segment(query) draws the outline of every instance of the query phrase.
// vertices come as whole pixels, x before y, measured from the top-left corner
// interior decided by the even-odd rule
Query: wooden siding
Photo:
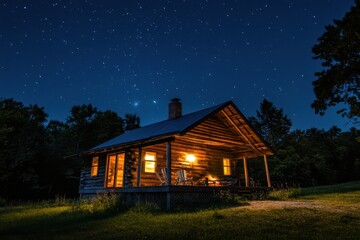
[[[171,142],[171,171],[172,185],[176,182],[176,173],[179,169],[183,169],[187,170],[189,177],[193,177],[195,186],[207,177],[209,180],[216,179],[224,179],[223,158],[229,158],[231,167],[231,176],[242,179],[245,175],[241,172],[243,163],[242,161],[243,157],[250,158],[272,153],[254,132],[243,118],[231,104],[217,113],[207,118],[201,123],[194,127],[184,135],[175,135],[175,140]],[[131,188],[137,186],[139,148],[129,148],[125,149],[120,147],[119,149],[92,155],[86,158],[84,167],[81,173],[80,193],[99,192],[104,191],[104,181],[106,174],[107,155],[112,154],[125,152],[124,188]],[[160,186],[160,182],[155,173],[144,173],[144,159],[147,152],[156,152],[156,171],[166,167],[166,143],[158,143],[158,144],[142,147],[142,154],[140,187]],[[91,177],[91,160],[93,156],[99,156],[99,168],[97,176]],[[186,161],[186,154],[193,154],[197,158],[193,164]],[[108,191],[115,190],[114,188],[107,188]]]
[[[160,183],[159,179],[157,178],[155,173],[146,173],[144,170],[144,166],[145,162],[144,159],[147,151],[148,152],[155,152],[156,154],[156,168],[155,170],[157,171],[162,168],[166,168],[166,143],[161,143],[163,144],[159,144],[142,148],[142,152],[141,173],[141,185],[139,186],[158,186]],[[135,178],[134,179],[133,186],[136,186],[137,180],[137,175],[138,170],[136,169],[134,173]],[[134,151],[136,156],[138,156],[139,151],[137,149]],[[138,164],[138,158],[136,158],[136,167]]]
[[[204,180],[206,177],[210,179],[220,179],[224,178],[223,165],[223,158],[229,158],[231,161],[231,171],[232,175],[236,174],[236,159],[233,158],[234,154],[228,149],[220,147],[203,145],[194,145],[193,143],[180,140],[176,140],[172,142],[172,150],[171,154],[172,162],[172,166],[171,170],[172,174],[172,184],[175,184],[176,178],[177,177],[176,173],[179,169],[183,169],[187,170],[189,177],[192,177],[194,181],[194,185],[199,184],[198,180]],[[83,169],[81,177],[80,192],[99,191],[104,188],[104,183],[106,167],[106,159],[108,154],[101,154],[99,157],[99,169],[98,176],[90,177],[91,167],[91,158],[87,158],[85,161],[85,166]],[[160,182],[155,173],[144,173],[144,157],[146,152],[156,152],[157,156],[156,163],[156,171],[166,167],[166,144],[158,144],[156,145],[142,148],[143,154],[142,153],[141,182],[141,187],[150,186],[159,186]],[[132,178],[131,180],[132,184],[127,187],[136,186],[137,182],[137,168],[132,168],[131,174]],[[186,161],[186,154],[192,154],[197,158],[193,164]],[[135,156],[139,153],[138,149],[132,149]],[[133,166],[137,166],[138,161],[137,156],[135,162]]]
[[[224,178],[223,169],[223,158],[230,158],[231,160],[232,171],[235,172],[235,161],[232,159],[233,155],[226,149],[222,149],[214,147],[202,145],[202,146],[179,140],[176,140],[171,143],[172,147],[171,155],[172,163],[171,169],[172,175],[172,184],[175,184],[177,175],[176,174],[178,170],[183,169],[187,170],[189,176],[195,180],[195,184],[197,184],[197,180],[204,179],[207,177],[219,179],[220,178]],[[166,167],[166,148],[165,144],[159,144],[157,145],[143,148],[143,155],[148,151],[157,153],[156,171]],[[161,184],[155,173],[144,173],[142,170],[141,175],[141,186],[157,186]],[[186,154],[192,154],[197,158],[193,164],[186,161]],[[134,187],[136,184],[137,180],[135,177],[133,185]],[[137,176],[137,172],[133,175]]]
[[[83,191],[93,191],[95,192],[99,190],[104,188],[105,171],[106,167],[106,158],[107,154],[99,154],[97,155],[93,155],[84,159],[84,165],[81,171],[80,184],[79,189],[80,187],[80,192]],[[91,176],[91,166],[92,158],[96,156],[100,157],[99,158],[98,171],[98,176]]]

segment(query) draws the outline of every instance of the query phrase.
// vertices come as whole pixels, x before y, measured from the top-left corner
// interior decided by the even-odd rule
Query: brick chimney
[[[169,119],[174,119],[182,116],[182,105],[179,98],[173,98],[169,104]]]

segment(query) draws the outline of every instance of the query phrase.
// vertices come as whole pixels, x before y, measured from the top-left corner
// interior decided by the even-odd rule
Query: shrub
[[[273,200],[287,200],[297,198],[301,193],[301,189],[299,188],[285,188],[287,189],[282,189],[272,190],[268,195],[268,199]]]
[[[231,193],[230,190],[221,190],[217,193],[216,193],[213,199],[214,206],[217,207],[218,207],[239,206],[244,205],[247,203],[245,199],[236,194]]]
[[[6,205],[7,201],[3,198],[0,197],[0,207],[4,207]]]
[[[112,211],[119,211],[122,205],[122,200],[121,196],[113,193],[107,194],[109,193],[104,193],[102,194],[97,194],[93,197],[88,199],[82,199],[72,205],[71,210],[71,212],[78,212],[91,213],[89,214],[96,213],[102,213]]]
[[[68,203],[65,196],[66,195],[62,196],[57,194],[56,196],[55,194],[55,198],[54,205],[57,206],[64,206],[68,205]]]
[[[221,214],[217,211],[214,211],[213,216],[212,214],[212,218],[217,219],[224,219],[225,217],[225,216]]]
[[[130,212],[135,213],[140,213],[144,214],[160,212],[161,208],[155,203],[147,202],[143,203],[136,203],[135,206],[130,209]]]

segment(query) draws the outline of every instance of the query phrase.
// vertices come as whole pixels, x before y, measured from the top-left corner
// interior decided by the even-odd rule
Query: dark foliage
[[[256,117],[250,117],[249,120],[252,125],[264,139],[268,143],[269,143],[271,147],[276,148],[284,139],[288,134],[292,125],[291,120],[284,114],[282,109],[277,109],[271,102],[264,98],[260,105],[260,110],[256,111],[257,115]]]
[[[290,123],[282,111],[277,109],[272,103],[264,100],[257,112],[257,117],[250,118],[255,128],[271,145],[276,155],[269,158],[271,177],[274,184],[281,183],[288,183],[295,186],[306,186],[326,184],[330,184],[360,179],[360,143],[358,140],[360,136],[360,130],[353,128],[346,132],[342,132],[339,128],[334,126],[327,131],[312,128],[305,131],[299,130],[290,131]],[[250,165],[250,175],[255,179],[259,179],[265,183],[265,174],[262,161],[252,161]],[[268,136],[274,136],[278,137],[277,141],[273,141]],[[272,106],[266,108],[263,106]],[[262,119],[268,119],[266,122]]]
[[[318,39],[318,43],[314,46],[312,50],[315,56],[314,58],[322,60],[322,65],[325,69],[315,74],[317,78],[313,83],[316,98],[312,104],[312,108],[314,108],[316,113],[323,115],[328,107],[337,105],[344,106],[337,112],[351,119],[358,121],[360,116],[360,0],[356,0],[355,4],[342,20],[334,20],[334,24],[326,26],[326,32]]]
[[[44,110],[36,105],[25,106],[20,102],[10,99],[0,100],[0,197],[6,199],[19,199],[52,198],[57,195],[71,197],[77,197],[80,172],[82,162],[77,154],[124,132],[124,130],[139,127],[139,118],[135,115],[127,114],[124,120],[112,111],[100,111],[91,105],[73,106],[66,122],[50,121],[46,124],[47,115]],[[261,105],[256,117],[250,119],[255,127],[271,145],[275,152],[275,156],[269,158],[269,165],[273,183],[287,182],[304,186],[342,182],[360,179],[360,130],[353,128],[346,132],[342,132],[339,128],[333,127],[327,131],[318,129],[298,130],[290,132],[291,122],[283,112],[275,107],[271,102],[264,100]],[[265,182],[265,175],[262,161],[251,161],[249,173],[256,180]],[[68,159],[63,157],[73,155]]]
[[[50,121],[46,124],[47,115],[44,110],[36,105],[25,106],[20,102],[10,99],[2,99],[0,105],[0,197],[7,198],[28,199],[53,197],[58,194],[73,197],[77,196],[80,172],[82,162],[77,154],[91,148],[124,132],[124,120],[113,111],[99,111],[90,104],[72,107],[66,122]],[[133,128],[140,126],[140,120],[136,115],[126,114],[126,125]],[[66,156],[74,156],[69,158]]]
[[[35,105],[31,105],[26,108],[23,104],[12,99],[0,100],[0,191],[2,195],[13,197],[32,195],[37,195],[42,189],[41,181],[44,173],[44,167],[41,161],[44,157],[46,131],[44,125],[47,116],[43,109]]]
[[[138,128],[140,127],[140,118],[135,114],[126,114],[125,117],[125,131],[126,131]]]

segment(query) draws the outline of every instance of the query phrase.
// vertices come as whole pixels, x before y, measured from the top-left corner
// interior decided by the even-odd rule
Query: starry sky
[[[310,105],[314,98],[312,87],[315,72],[322,69],[319,61],[313,59],[311,49],[325,29],[325,25],[331,24],[333,19],[341,19],[354,3],[354,0],[276,0],[268,1],[173,0],[169,1],[155,0],[133,1],[103,0],[0,0],[0,98],[13,98],[26,104],[37,104],[44,107],[51,120],[65,121],[71,106],[90,103],[100,110],[112,110],[123,116],[127,113],[136,113],[141,117],[141,126],[166,119],[169,100],[175,97],[181,98],[185,114],[228,101],[233,100],[245,116],[254,116],[262,100],[266,97],[292,119],[294,129],[306,129],[312,127],[327,129],[334,125],[347,130],[351,125],[348,120],[341,118],[333,108],[321,117],[315,114]]]

